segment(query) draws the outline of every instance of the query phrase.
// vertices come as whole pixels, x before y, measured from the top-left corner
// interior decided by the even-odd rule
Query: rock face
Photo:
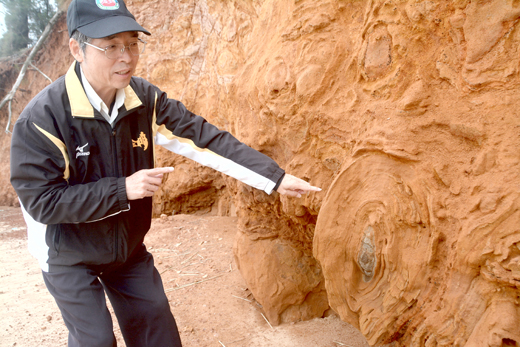
[[[155,213],[209,213],[239,216],[240,231],[235,242],[235,259],[255,298],[262,304],[267,318],[274,324],[322,316],[330,308],[361,331],[373,346],[395,341],[401,346],[520,346],[520,98],[520,2],[504,0],[470,1],[248,1],[127,1],[139,22],[153,33],[137,72],[219,127],[228,130],[244,142],[272,157],[287,171],[323,188],[323,192],[297,199],[268,195],[159,149],[156,164],[176,166],[155,198]],[[54,79],[65,72],[71,60],[67,52],[64,20],[35,64]],[[29,99],[47,83],[41,75],[32,71],[12,110],[17,115]],[[16,204],[16,196],[9,188],[0,201]],[[5,125],[6,110],[0,110],[0,126]],[[7,136],[0,136],[3,152],[8,145]]]

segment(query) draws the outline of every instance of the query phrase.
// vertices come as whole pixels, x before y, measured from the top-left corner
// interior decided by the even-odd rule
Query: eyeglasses
[[[146,42],[139,38],[138,37],[138,41],[130,43],[129,45],[125,45],[121,43],[115,44],[110,45],[104,48],[99,47],[91,44],[85,41],[85,44],[104,52],[107,58],[112,59],[118,59],[124,54],[126,47],[133,56],[138,56],[144,52],[146,46]]]

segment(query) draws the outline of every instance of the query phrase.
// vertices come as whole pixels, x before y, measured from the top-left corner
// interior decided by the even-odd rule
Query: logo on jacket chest
[[[137,140],[132,140],[132,143],[133,147],[142,147],[144,151],[146,151],[148,147],[148,140],[144,132],[140,132],[140,135]]]
[[[80,156],[88,156],[90,155],[90,151],[86,151],[85,148],[87,145],[88,147],[88,143],[86,143],[86,144],[82,146],[78,146],[76,149],[76,158],[78,158]]]

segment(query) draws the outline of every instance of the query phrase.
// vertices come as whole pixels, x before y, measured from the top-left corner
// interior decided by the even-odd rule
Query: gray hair
[[[78,30],[75,30],[72,35],[71,38],[77,41],[83,53],[85,53],[86,47],[86,43],[90,43],[92,40],[93,39],[85,35]]]

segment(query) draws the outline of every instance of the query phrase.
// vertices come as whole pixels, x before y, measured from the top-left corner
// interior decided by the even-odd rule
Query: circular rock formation
[[[393,337],[389,332],[399,330],[423,291],[429,262],[432,258],[432,249],[429,211],[427,204],[427,190],[422,181],[416,178],[413,162],[376,152],[370,152],[356,159],[341,172],[331,186],[321,208],[315,232],[314,254],[322,266],[330,305],[342,318],[359,328],[371,343],[390,341]]]

